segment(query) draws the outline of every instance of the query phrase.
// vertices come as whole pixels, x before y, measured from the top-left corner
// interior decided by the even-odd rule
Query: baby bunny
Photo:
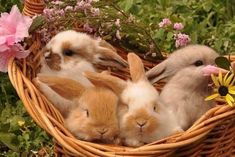
[[[41,82],[45,84],[57,93],[62,97],[71,101],[74,105],[68,106],[66,110],[64,110],[64,106],[59,106],[56,104],[54,104],[61,112],[64,116],[65,120],[65,126],[79,139],[89,141],[98,141],[108,143],[114,142],[119,133],[118,121],[117,116],[117,112],[118,98],[116,94],[109,89],[104,87],[94,87],[86,88],[82,85],[76,81],[69,79],[65,78],[46,75],[41,75],[36,78],[36,83]]]
[[[212,88],[208,86],[210,79],[210,74],[218,74],[218,71],[228,72],[217,67],[218,70],[211,71],[209,75],[204,72],[207,67],[203,65],[197,66],[192,65],[183,69],[176,73],[164,87],[161,92],[159,101],[170,111],[175,114],[177,122],[183,130],[187,129],[199,118],[207,111],[216,105],[213,101],[205,101],[205,98],[211,94]]]
[[[45,74],[65,77],[79,81],[82,85],[90,86],[91,84],[86,78],[82,76],[82,72],[87,71],[96,71],[94,64],[98,64],[106,66],[111,66],[119,68],[127,66],[126,61],[119,56],[114,48],[109,44],[103,40],[96,40],[84,33],[78,32],[72,30],[68,30],[59,33],[52,38],[43,50],[44,56],[41,61],[42,67],[40,72]]]
[[[106,85],[111,88],[112,88],[115,93],[120,96],[121,104],[118,109],[119,113],[120,137],[124,140],[124,144],[130,146],[140,146],[146,143],[149,143],[179,131],[181,131],[173,117],[171,113],[166,110],[157,102],[159,95],[155,88],[151,84],[147,79],[145,75],[144,67],[139,57],[133,53],[128,53],[128,60],[132,81],[125,81],[113,76],[109,75],[90,72],[85,72],[85,76],[92,81],[99,82]]]
[[[172,76],[180,70],[186,67],[191,67],[193,66],[198,67],[203,65],[207,65],[214,64],[214,62],[215,58],[219,56],[214,50],[206,46],[202,45],[190,45],[188,46],[187,46],[177,50],[171,54],[168,58],[161,63],[157,65],[151,69],[146,73],[147,78],[153,83],[157,82],[161,80],[169,81]]]
[[[53,37],[44,49],[44,56],[41,61],[42,67],[39,74],[37,75],[44,74],[55,76],[64,77],[78,81],[81,84],[87,87],[93,86],[91,82],[81,74],[85,71],[97,71],[93,65],[94,64],[99,64],[119,67],[123,66],[127,66],[126,61],[119,56],[114,48],[109,44],[103,40],[99,41],[92,38],[86,34],[77,32],[72,30],[68,30],[59,33]],[[72,105],[72,102],[62,97],[52,90],[46,85],[41,82],[39,85],[41,89],[45,95],[53,104],[57,104],[66,111],[68,106]]]

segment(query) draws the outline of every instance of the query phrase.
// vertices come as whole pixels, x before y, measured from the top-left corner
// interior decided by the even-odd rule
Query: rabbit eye
[[[153,110],[156,111],[156,106],[154,104]]]
[[[85,112],[86,110],[86,114],[88,118],[89,116],[89,112],[86,108]]]
[[[199,66],[203,65],[203,61],[199,60],[197,60],[194,64],[195,66]]]
[[[63,49],[63,54],[67,56],[71,56],[75,53],[73,51],[69,49],[65,49],[64,51]]]

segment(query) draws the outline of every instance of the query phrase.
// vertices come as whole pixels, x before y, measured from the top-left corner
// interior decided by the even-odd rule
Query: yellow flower
[[[23,121],[19,120],[18,123],[19,126],[23,126],[25,123],[25,121]]]
[[[222,73],[220,70],[219,75],[217,78],[212,74],[211,77],[216,87],[215,89],[215,93],[209,96],[205,99],[206,101],[214,99],[218,97],[220,97],[226,100],[227,103],[232,107],[234,105],[234,101],[235,101],[232,95],[234,95],[235,93],[235,88],[234,83],[235,81],[234,74],[230,74],[230,72],[226,73],[226,74],[223,79]]]

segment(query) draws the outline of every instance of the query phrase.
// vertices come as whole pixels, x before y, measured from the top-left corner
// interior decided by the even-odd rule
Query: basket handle
[[[45,3],[44,0],[24,0],[24,7],[22,13],[25,15],[32,17],[39,14],[42,14],[45,7]]]

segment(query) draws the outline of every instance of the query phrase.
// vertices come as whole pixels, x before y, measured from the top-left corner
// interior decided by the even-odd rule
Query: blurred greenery
[[[158,25],[162,20],[164,18],[169,18],[173,23],[178,22],[182,22],[185,26],[182,32],[187,34],[190,36],[192,43],[196,43],[208,45],[214,48],[221,54],[235,54],[235,0],[180,0],[119,0],[107,1],[101,0],[95,7],[102,7],[101,3],[105,4],[102,9],[109,12],[102,14],[104,21],[114,23],[120,17],[120,28],[114,25],[110,27],[107,24],[106,26],[100,21],[88,24],[96,24],[106,30],[103,35],[107,40],[110,36],[107,32],[116,36],[116,30],[120,30],[120,34],[123,39],[119,42],[124,45],[128,43],[130,49],[138,49],[146,53],[146,49],[154,42],[156,46],[156,50],[159,49],[163,52],[172,52],[175,48],[174,33],[172,29],[159,29]],[[37,156],[40,150],[46,150],[46,153],[50,156],[52,152],[52,140],[45,132],[36,125],[27,113],[22,103],[19,99],[6,74],[0,73],[0,156],[14,157],[21,156]],[[17,4],[20,9],[22,9],[22,4],[20,0],[0,0],[0,12],[9,12],[13,4]],[[119,12],[118,16],[110,7],[105,7],[106,5],[111,6]],[[126,20],[130,20],[129,24],[132,24],[128,26]],[[133,16],[134,22],[129,19]],[[88,20],[88,18],[84,18],[84,22]],[[38,27],[37,22],[34,27]],[[123,17],[119,15],[125,15]]]
[[[166,34],[162,36],[154,36],[162,29],[158,29],[158,23],[164,18],[169,18],[173,22],[181,22],[185,25],[184,32],[191,37],[192,43],[196,43],[208,45],[214,48],[221,54],[235,53],[235,1],[227,0],[222,1],[220,0],[183,0],[179,1],[175,0],[122,0],[116,2],[126,11],[136,16],[138,19],[151,27],[153,31],[152,34],[155,38],[163,51],[171,52],[174,48],[170,42]]]

